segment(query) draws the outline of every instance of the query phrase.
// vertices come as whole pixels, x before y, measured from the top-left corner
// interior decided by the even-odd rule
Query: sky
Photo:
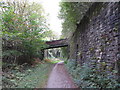
[[[30,2],[34,2],[42,4],[43,7],[46,14],[47,16],[48,14],[47,19],[47,23],[51,25],[49,27],[50,29],[51,30],[55,33],[53,34],[56,34],[58,37],[59,38],[61,34],[62,28],[61,22],[62,22],[58,17],[58,13],[60,9],[59,4],[59,2],[62,0],[27,0]],[[5,0],[0,0],[1,1],[7,1]]]
[[[50,24],[49,28],[53,31],[54,31],[55,34],[59,37],[61,34],[62,26],[61,25],[61,21],[58,17],[58,13],[60,9],[59,4],[59,2],[62,0],[29,0],[30,2],[34,2],[41,3],[44,9],[46,14],[49,14],[47,18],[48,18],[47,22]]]

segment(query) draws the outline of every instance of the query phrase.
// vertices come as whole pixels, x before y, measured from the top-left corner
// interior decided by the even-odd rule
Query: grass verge
[[[2,78],[3,82],[3,88],[44,88],[45,85],[48,79],[49,73],[51,71],[53,64],[49,63],[45,63],[41,64],[37,64],[36,66],[32,67],[29,66],[27,69],[20,71],[20,67],[19,69],[18,66],[13,69],[9,72],[5,73],[3,73],[7,75],[3,75],[3,80]]]
[[[47,58],[43,60],[45,61],[53,64],[61,62],[63,60],[61,60],[57,58]]]

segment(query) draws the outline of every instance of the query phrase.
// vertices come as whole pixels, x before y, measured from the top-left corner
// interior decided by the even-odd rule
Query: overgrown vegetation
[[[19,63],[21,64],[25,62],[30,62],[34,59],[32,58],[41,58],[42,60],[42,55],[41,50],[46,47],[45,43],[44,42],[44,38],[47,37],[47,33],[49,32],[49,28],[47,26],[49,25],[47,25],[44,13],[44,11],[41,5],[36,3],[29,3],[29,2],[25,0],[21,1],[17,0],[11,0],[13,1],[5,2],[0,2],[0,9],[1,14],[0,17],[1,17],[0,21],[2,28],[2,36],[3,44],[2,42],[3,58],[3,62],[15,63]]]
[[[45,59],[44,60],[44,61],[55,64],[56,63],[58,63],[62,61],[62,60],[55,58],[47,58]]]
[[[3,82],[2,87],[5,88],[45,88],[46,83],[48,78],[48,76],[51,70],[52,66],[52,64],[50,63],[42,62],[38,64],[35,64],[37,65],[31,67],[31,66],[27,64],[28,63],[22,65],[10,64],[5,65],[7,69],[6,68],[3,74],[2,81]]]
[[[0,2],[0,25],[1,29],[0,36],[2,36],[2,63],[3,61],[2,68],[2,72],[3,70],[2,77],[2,87],[5,88],[40,88],[38,87],[42,88],[46,82],[46,81],[48,77],[48,73],[50,70],[52,65],[49,63],[40,62],[43,58],[43,54],[42,50],[47,46],[45,43],[45,41],[48,36],[48,38],[50,37],[49,34],[53,32],[48,29],[48,24],[46,21],[45,14],[41,4],[29,2],[26,0],[9,0],[5,2]],[[38,63],[37,64],[37,65],[34,64]]]
[[[76,66],[76,61],[74,60],[69,60],[64,64],[66,64],[66,68],[67,67],[69,72],[72,76],[75,82],[78,86],[78,87],[83,88],[97,88],[105,90],[103,89],[106,88],[113,88],[118,89],[120,87],[120,83],[118,83],[116,75],[117,71],[113,70],[109,73],[105,70],[101,70],[94,67],[90,67],[92,66],[89,64],[84,63],[81,67],[79,64]]]
[[[61,49],[62,53],[62,57],[65,59],[66,57],[67,59],[69,55],[68,54],[68,47],[62,47]]]
[[[63,20],[62,27],[63,28],[62,31],[62,37],[60,38],[66,38],[70,36],[71,36],[71,35],[76,29],[77,25],[80,21],[88,9],[92,3],[88,2],[60,2],[60,5],[61,9],[59,13],[59,18]]]
[[[92,4],[91,2],[60,2],[60,6],[61,8],[59,14],[58,18],[59,17],[63,22],[62,23],[62,33],[61,38],[69,38],[67,37],[71,38],[70,37],[76,29],[77,27],[77,23],[78,25],[85,14],[86,12]],[[64,57],[68,57],[68,53],[65,52],[68,52],[67,48],[62,48],[62,51],[64,55]]]

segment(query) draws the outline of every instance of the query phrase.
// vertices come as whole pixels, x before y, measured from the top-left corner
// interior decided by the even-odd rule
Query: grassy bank
[[[11,69],[10,69],[7,71],[3,73],[3,79],[2,77],[3,81],[3,88],[43,88],[45,85],[48,79],[49,72],[51,71],[53,64],[49,63],[45,63],[45,62],[41,64],[38,64],[32,67],[27,65],[23,66],[15,66]]]
[[[53,64],[61,62],[62,60],[58,58],[47,58],[43,60],[45,60],[45,61]]]

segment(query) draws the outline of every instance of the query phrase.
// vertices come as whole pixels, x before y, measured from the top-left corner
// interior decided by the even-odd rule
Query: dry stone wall
[[[111,69],[114,68],[119,69],[118,66],[119,68],[118,62],[120,62],[120,25],[120,2],[102,3],[94,3],[89,9],[86,13],[86,14],[81,21],[77,26],[77,28],[70,40],[70,59],[74,59],[78,61],[81,65],[84,63],[96,63],[96,67],[99,67],[100,63],[99,65],[100,62],[104,62],[106,63],[106,67],[107,69]]]

